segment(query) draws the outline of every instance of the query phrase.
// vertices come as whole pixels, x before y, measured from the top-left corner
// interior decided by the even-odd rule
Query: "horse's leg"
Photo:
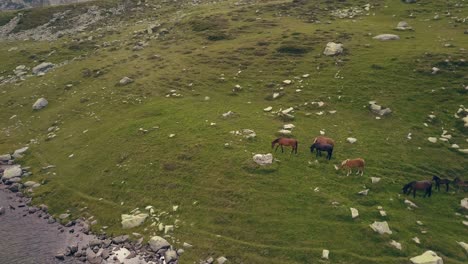
[[[280,145],[278,144],[276,147],[275,152],[276,152]]]
[[[415,198],[416,192],[416,188],[414,188],[413,191],[413,198]]]
[[[363,176],[364,171],[364,167],[362,167],[361,170],[361,176]]]
[[[347,173],[346,177],[347,175],[348,177],[351,173],[351,170],[348,166]]]
[[[449,188],[449,183],[447,181],[446,186],[446,192],[448,192]]]
[[[281,148],[283,154],[284,152],[283,145],[281,145]]]

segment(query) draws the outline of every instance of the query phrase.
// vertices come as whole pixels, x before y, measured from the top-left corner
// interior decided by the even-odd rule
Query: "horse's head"
[[[313,153],[314,149],[316,148],[316,144],[315,143],[311,145],[310,148],[311,153]]]
[[[433,176],[432,181],[436,181],[436,182],[440,180],[441,179],[437,176]]]

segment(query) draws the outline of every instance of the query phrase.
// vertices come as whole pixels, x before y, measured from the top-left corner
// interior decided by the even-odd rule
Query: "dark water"
[[[55,255],[59,252],[63,252],[64,249],[74,241],[79,240],[72,234],[68,233],[68,230],[62,233],[58,230],[59,224],[48,224],[47,220],[38,217],[38,213],[29,215],[27,211],[27,206],[22,208],[17,207],[19,198],[13,194],[5,192],[0,185],[0,207],[6,208],[6,213],[0,216],[0,264],[36,264],[71,263],[78,263],[77,260],[70,259],[65,261],[59,261],[55,259]],[[13,205],[16,209],[11,211],[9,204]]]

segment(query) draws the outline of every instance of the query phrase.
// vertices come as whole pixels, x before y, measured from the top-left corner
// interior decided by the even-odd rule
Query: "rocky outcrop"
[[[343,51],[343,44],[331,42],[330,42],[328,43],[327,43],[326,47],[323,53],[324,55],[329,56],[334,56],[342,53]]]
[[[273,157],[271,153],[267,153],[269,154],[257,154],[253,156],[253,161],[259,165],[263,165],[261,166],[272,164],[273,160]]]

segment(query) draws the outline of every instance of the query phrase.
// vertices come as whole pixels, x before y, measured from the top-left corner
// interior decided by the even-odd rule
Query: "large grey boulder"
[[[431,251],[427,251],[422,254],[418,256],[411,258],[410,261],[414,264],[443,264],[443,262],[442,258],[438,256],[435,252]]]
[[[273,157],[271,153],[267,153],[269,154],[257,154],[253,156],[253,161],[258,164],[263,166],[264,165],[272,164],[273,160]]]
[[[343,44],[339,43],[329,42],[326,46],[324,51],[323,54],[327,56],[332,56],[340,54],[343,52]]]
[[[37,75],[41,73],[44,73],[52,69],[55,65],[55,64],[48,62],[44,62],[36,66],[32,69],[32,73]]]
[[[392,34],[382,34],[378,35],[372,38],[374,39],[382,41],[397,40],[401,39],[400,38],[398,35]]]
[[[170,244],[163,238],[159,236],[153,236],[149,241],[148,243],[152,251],[156,252],[161,249],[169,248],[170,246]]]
[[[3,154],[5,155],[0,155],[0,161],[8,161],[12,159],[12,156],[9,154]]]
[[[39,98],[33,105],[33,107],[32,105],[33,110],[39,110],[47,106],[48,105],[48,101],[44,98]]]
[[[20,166],[18,164],[17,166],[13,166],[9,167],[3,172],[3,176],[2,179],[9,179],[17,177],[20,177],[22,174],[22,170]]]

